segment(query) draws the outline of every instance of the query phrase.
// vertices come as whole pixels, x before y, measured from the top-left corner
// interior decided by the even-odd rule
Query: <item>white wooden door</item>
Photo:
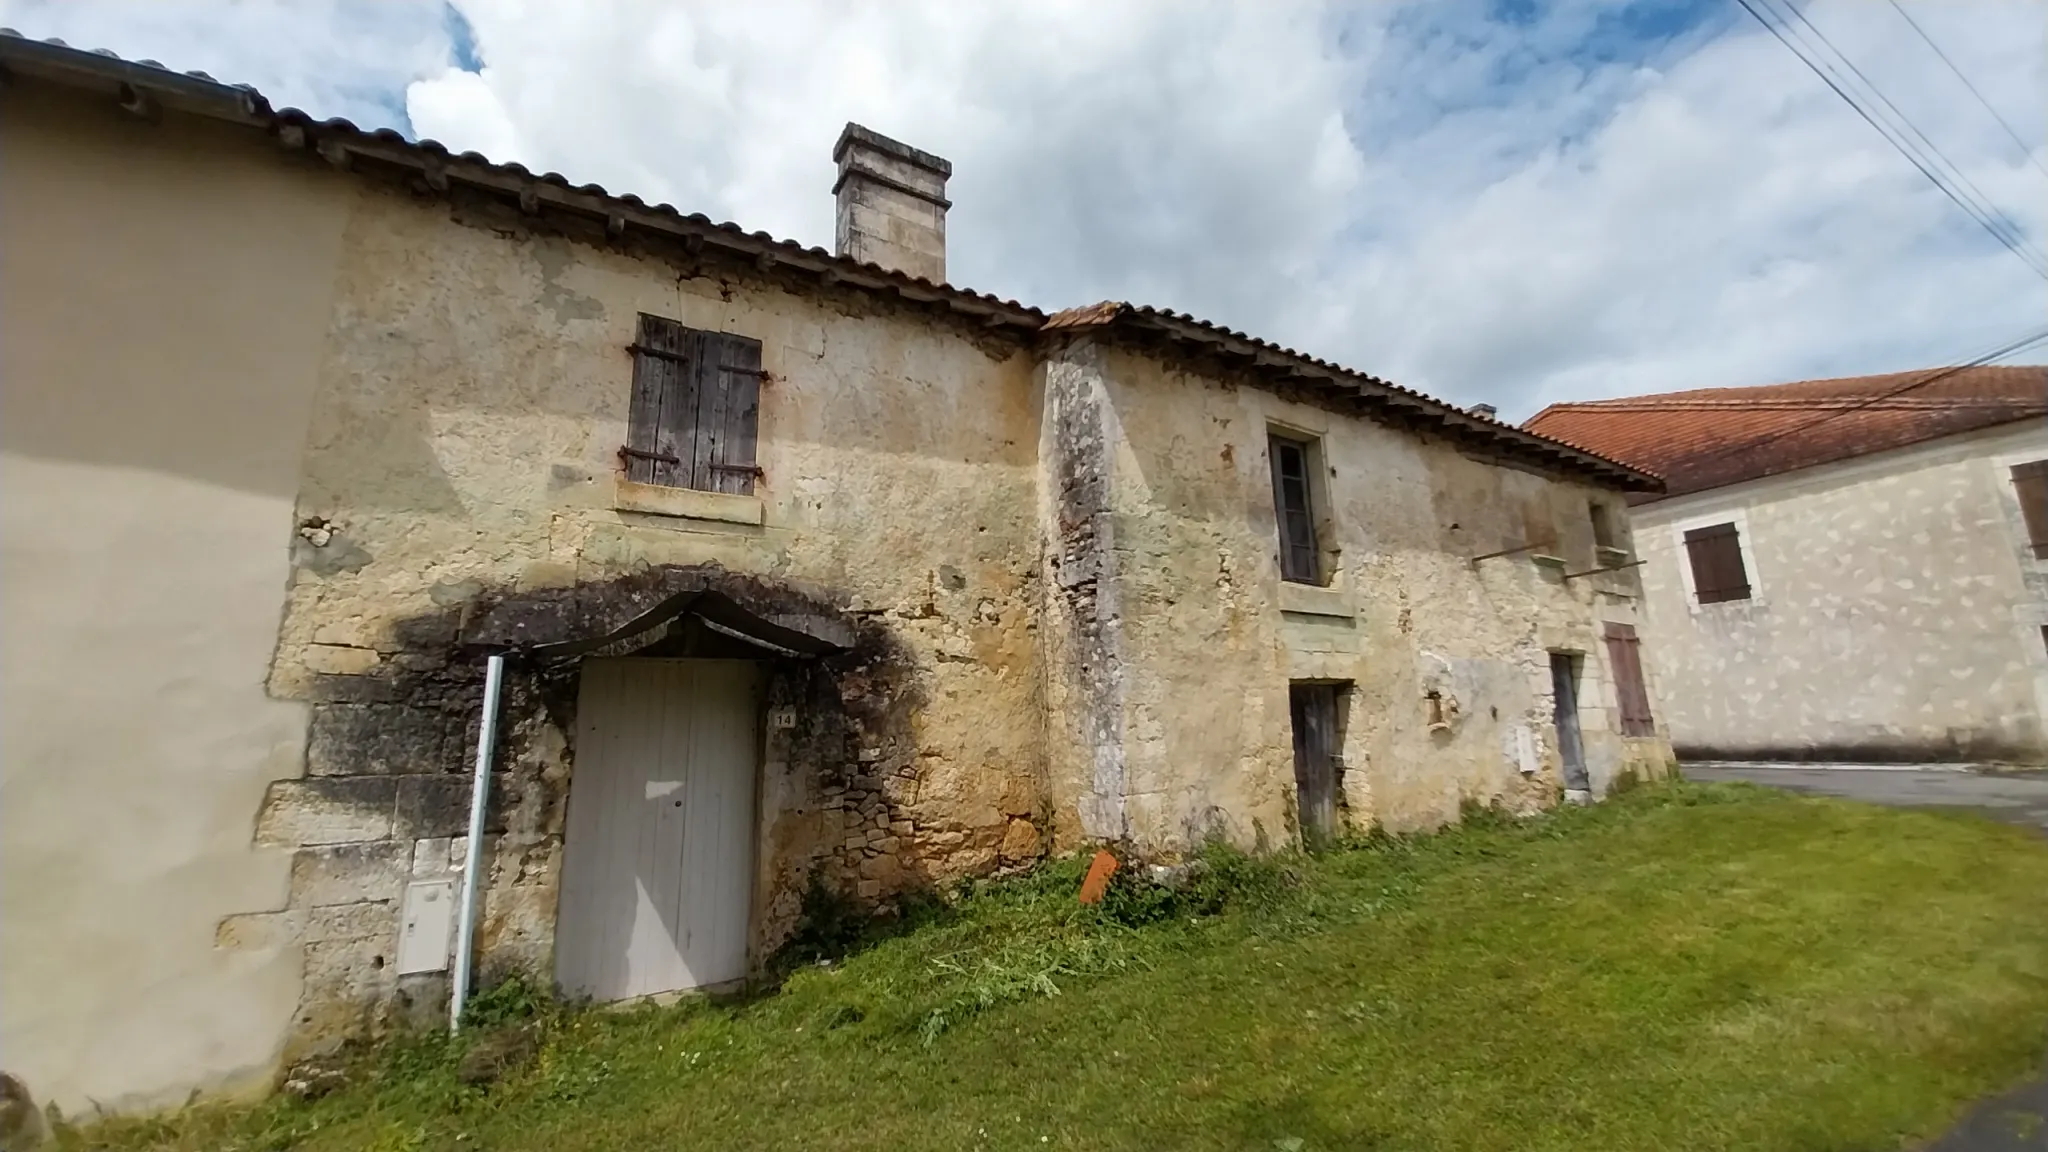
[[[760,678],[757,664],[741,661],[614,659],[584,662],[556,938],[556,980],[566,994],[610,1001],[723,983],[744,976],[752,880]]]

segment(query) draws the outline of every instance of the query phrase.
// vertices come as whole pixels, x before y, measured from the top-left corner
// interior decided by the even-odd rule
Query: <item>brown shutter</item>
[[[674,486],[687,483],[687,471],[682,469],[673,415],[686,404],[691,333],[676,321],[641,314],[634,346],[635,361],[626,450],[626,477],[630,481]]]
[[[624,453],[628,480],[736,494],[752,494],[757,474],[756,452],[761,353],[760,342],[742,337],[691,330],[672,320],[640,315],[627,443]]]
[[[1605,636],[1621,714],[1621,725],[1624,736],[1652,736],[1655,730],[1640,661],[1640,645],[1633,626],[1609,622],[1605,627]]]
[[[756,450],[761,353],[759,341],[726,334],[706,336],[705,364],[711,366],[706,393],[715,393],[715,400],[699,408],[699,458],[707,462],[697,485],[708,490],[738,494],[752,494],[757,473]]]
[[[2048,558],[2048,460],[2025,463],[2012,467],[2011,474],[2021,507],[2029,539],[2034,555],[2039,558]]]
[[[1687,531],[1684,537],[1698,601],[1703,604],[1750,598],[1750,588],[1741,553],[1739,534],[1733,522]]]

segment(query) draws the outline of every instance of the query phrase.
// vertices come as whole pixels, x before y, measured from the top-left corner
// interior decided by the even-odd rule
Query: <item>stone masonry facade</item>
[[[1254,352],[1205,352],[1182,332],[1115,328],[1112,315],[1060,331],[1016,307],[984,316],[929,284],[892,295],[676,234],[552,210],[533,189],[511,197],[449,179],[448,161],[407,169],[399,147],[371,141],[353,164],[292,517],[279,531],[292,568],[266,690],[306,710],[302,772],[272,782],[254,819],[254,843],[291,859],[283,898],[220,919],[213,939],[224,952],[300,951],[303,981],[283,1059],[446,1011],[447,973],[397,974],[400,903],[410,882],[459,876],[486,653],[511,654],[485,836],[477,960],[484,982],[515,972],[550,981],[576,735],[577,664],[530,657],[533,647],[601,634],[678,591],[711,592],[755,614],[824,620],[849,642],[815,658],[770,658],[761,742],[748,953],[758,967],[793,935],[814,884],[869,906],[1099,842],[1170,858],[1215,835],[1257,848],[1297,839],[1288,689],[1304,681],[1342,687],[1341,795],[1352,827],[1424,828],[1453,819],[1465,799],[1535,810],[1561,794],[1545,653],[1578,652],[1589,669],[1582,719],[1596,782],[1664,766],[1668,744],[1621,737],[1601,673],[1600,626],[1634,619],[1632,574],[1573,582],[1520,556],[1477,564],[1541,526],[1576,563],[1589,500],[1619,500],[1617,473],[1402,391],[1373,391]],[[641,315],[759,343],[758,465],[753,492],[651,505],[623,479],[636,328]],[[1320,440],[1319,506],[1330,570],[1320,587],[1280,582],[1267,439],[1275,429]],[[917,153],[905,168],[851,166],[852,202],[870,209],[915,192],[916,229],[862,215],[878,249],[943,244],[943,162]],[[684,627],[614,655],[747,657],[719,635]],[[276,139],[307,167],[331,154],[302,126]]]

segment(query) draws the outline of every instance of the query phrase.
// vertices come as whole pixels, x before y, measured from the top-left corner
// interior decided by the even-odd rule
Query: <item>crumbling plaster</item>
[[[1408,829],[1451,821],[1465,798],[1528,810],[1550,803],[1561,787],[1551,720],[1550,650],[1584,655],[1582,726],[1596,791],[1625,769],[1656,775],[1670,759],[1662,738],[1622,739],[1600,631],[1603,621],[1634,623],[1635,576],[1628,570],[1572,580],[1521,555],[1472,564],[1466,559],[1546,535],[1574,571],[1595,567],[1587,501],[1615,494],[1465,456],[1448,444],[1245,383],[1224,365],[1184,366],[1149,352],[1107,346],[1100,335],[1079,337],[1048,355],[1046,397],[1067,452],[1087,458],[1094,474],[1064,458],[1047,470],[1048,485],[1064,495],[1060,558],[1046,590],[1090,579],[1091,628],[1077,630],[1049,614],[1047,638],[1070,638],[1047,656],[1054,727],[1093,734],[1086,756],[1065,757],[1055,740],[1051,772],[1064,842],[1102,832],[1105,811],[1121,811],[1121,832],[1145,850],[1172,851],[1215,832],[1249,846],[1294,835],[1289,680],[1348,683],[1343,792],[1353,825]],[[1273,428],[1319,439],[1325,554],[1334,561],[1326,589],[1282,584],[1266,440]],[[1517,728],[1539,752],[1534,772],[1523,772]],[[1443,729],[1430,731],[1429,691],[1450,711]],[[1086,548],[1065,546],[1085,519]],[[1093,643],[1097,661],[1075,661]]]
[[[2031,553],[2009,466],[2048,455],[2048,424],[2029,421],[1659,502],[1634,509],[1635,533],[1649,559],[1643,579],[1655,642],[1645,653],[1668,692],[1672,739],[1688,758],[2048,763],[2048,567]],[[1737,521],[1754,596],[1701,606],[1690,593],[1683,533],[1688,527]]]
[[[460,866],[483,651],[504,613],[608,620],[678,585],[834,618],[855,640],[838,656],[772,663],[766,706],[797,718],[764,730],[753,941],[758,959],[787,937],[813,875],[865,901],[1100,839],[1171,854],[1214,832],[1251,846],[1293,838],[1288,680],[1345,682],[1344,799],[1354,826],[1425,827],[1452,819],[1464,798],[1534,809],[1558,794],[1545,650],[1585,653],[1584,726],[1597,789],[1625,767],[1661,768],[1663,741],[1617,738],[1598,621],[1632,619],[1633,576],[1616,573],[1568,583],[1523,556],[1467,563],[1549,525],[1573,568],[1590,557],[1584,486],[1464,456],[1450,445],[1248,383],[1231,368],[1133,350],[1100,336],[1037,347],[977,319],[740,265],[628,231],[624,238],[367,171],[343,180],[313,157],[214,141],[146,183],[33,166],[53,205],[80,188],[152,188],[148,204],[78,205],[137,231],[117,264],[88,262],[83,317],[129,308],[149,322],[95,333],[97,347],[150,363],[69,361],[105,380],[147,382],[129,423],[82,420],[20,454],[10,388],[8,477],[70,444],[85,467],[31,481],[84,494],[26,519],[8,504],[9,624],[88,594],[149,609],[148,620],[107,615],[129,647],[73,653],[79,686],[110,684],[105,659],[172,677],[125,694],[192,707],[191,683],[239,688],[203,704],[225,727],[201,746],[168,745],[148,708],[79,757],[179,784],[134,837],[105,837],[73,878],[102,894],[146,860],[153,878],[129,939],[42,990],[48,969],[9,964],[10,1000],[55,1006],[33,1029],[6,1020],[11,1052],[50,1041],[27,1070],[62,1102],[107,1083],[110,1102],[251,1077],[310,1047],[444,1009],[444,975],[397,976],[398,904],[409,880],[450,878]],[[762,342],[760,480],[754,498],[654,501],[615,486],[640,311]],[[480,954],[486,974],[549,971],[574,727],[575,668],[514,661],[488,825]],[[1321,437],[1330,588],[1281,586],[1264,437],[1269,423]],[[123,460],[196,482],[144,525],[152,562],[129,567],[150,594],[128,596],[46,556],[134,530],[96,445],[134,443]],[[103,777],[10,757],[7,809],[71,828]],[[46,839],[8,835],[10,886],[77,864]],[[124,1028],[101,1024],[128,957],[163,957]],[[46,239],[94,234],[83,221],[10,246],[9,269],[77,270]],[[80,146],[131,162],[139,137],[185,130],[102,123]],[[51,323],[51,340],[10,344],[9,381],[26,350],[65,363],[77,333]],[[39,747],[91,728],[68,697]],[[185,634],[154,638],[149,628],[181,620],[210,638],[197,665]],[[17,567],[32,556],[45,597],[20,606]],[[9,680],[10,733],[34,732],[15,682]],[[67,939],[98,938],[45,908],[38,915]],[[187,289],[130,297],[174,274]],[[152,436],[181,419],[201,436]],[[50,1037],[85,1027],[93,1046]]]
[[[583,588],[599,604],[618,581],[665,571],[721,572],[806,595],[882,640],[816,668],[792,666],[770,681],[770,707],[794,706],[805,722],[766,741],[755,938],[763,954],[793,928],[811,869],[862,899],[1037,857],[1044,733],[1035,629],[1037,400],[1029,350],[964,321],[949,322],[852,294],[796,290],[750,270],[557,236],[492,206],[415,199],[402,190],[363,184],[352,207],[308,443],[293,579],[270,683],[275,696],[314,703],[312,779],[274,787],[260,834],[310,860],[330,860],[347,844],[381,877],[409,847],[412,871],[446,871],[471,749],[475,689],[460,707],[418,706],[418,676],[458,665],[463,617],[477,606]],[[762,341],[759,524],[620,511],[615,475],[626,423],[635,319],[641,311]],[[503,840],[494,841],[482,936],[487,963],[547,972],[574,718],[508,704],[507,782]],[[443,982],[383,976],[396,911],[380,931],[313,965],[301,1030],[316,1035],[353,1029],[362,1004],[377,1013],[433,1007]],[[412,727],[403,757],[387,758],[377,728]],[[370,705],[392,709],[373,726],[329,722]],[[316,894],[295,887],[291,913]],[[356,895],[388,900],[388,885]]]

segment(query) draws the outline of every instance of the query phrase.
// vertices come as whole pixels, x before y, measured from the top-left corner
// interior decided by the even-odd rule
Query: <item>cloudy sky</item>
[[[1470,0],[1206,3],[1201,0],[699,0],[244,0],[0,0],[0,24],[256,85],[276,102],[401,130],[819,246],[831,245],[831,143],[850,119],[952,159],[949,269],[953,282],[1050,309],[1115,297],[1182,310],[1467,403],[1491,400],[1516,419],[1556,400],[1944,365],[2048,326],[2048,284],[1948,200],[1732,0]],[[1886,0],[1811,0],[1802,11],[1989,200],[2048,248],[2048,0],[1900,0],[2033,151],[2024,152]]]

